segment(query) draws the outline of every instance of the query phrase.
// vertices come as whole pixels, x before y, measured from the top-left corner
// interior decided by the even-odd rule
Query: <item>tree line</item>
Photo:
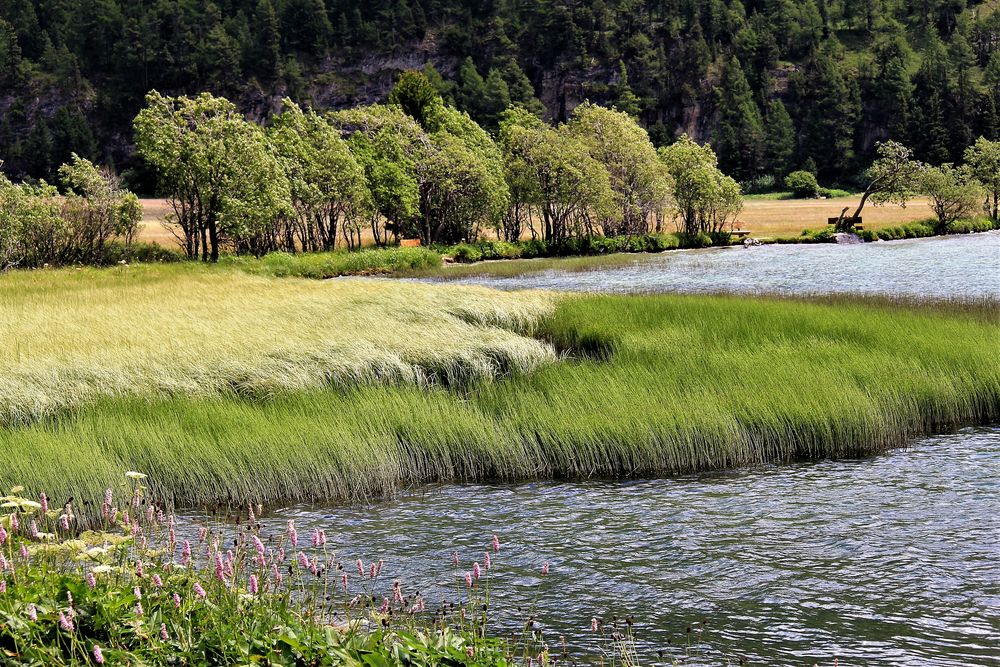
[[[499,114],[496,134],[488,132],[467,114],[446,103],[431,80],[421,71],[403,73],[384,103],[326,112],[304,109],[288,98],[265,124],[248,119],[230,100],[205,93],[192,97],[149,93],[133,125],[138,152],[157,175],[158,186],[172,207],[166,223],[187,256],[215,262],[223,252],[261,256],[272,251],[304,252],[360,247],[367,238],[377,246],[396,245],[402,238],[419,238],[424,245],[449,245],[492,237],[512,243],[529,237],[557,247],[571,240],[676,232],[692,246],[725,239],[744,205],[741,185],[721,169],[716,151],[684,134],[671,144],[657,148],[633,115],[585,101],[564,123],[549,124],[521,105],[510,105]],[[79,263],[106,264],[110,248],[133,243],[141,216],[140,203],[113,172],[76,155],[58,170],[64,192],[42,181],[17,184],[0,177],[0,267]],[[892,140],[879,143],[874,163],[859,177],[864,189],[858,207],[841,211],[837,231],[851,231],[866,204],[904,203],[918,193],[929,196],[939,234],[959,219],[986,213],[996,224],[1000,199],[1000,143],[981,137],[963,153],[963,163],[932,165],[918,160],[913,149]],[[796,171],[786,179],[792,187],[816,191],[815,175]]]
[[[667,221],[681,215],[682,232],[693,235],[719,233],[743,206],[738,184],[719,170],[715,153],[686,137],[657,151],[645,130],[627,113],[587,103],[578,106],[567,122],[551,126],[522,106],[508,106],[500,115],[496,137],[444,100],[423,72],[413,71],[402,74],[385,103],[320,113],[285,99],[279,112],[265,125],[246,119],[231,101],[205,93],[195,97],[169,97],[153,91],[134,122],[137,147],[142,158],[157,171],[159,186],[172,205],[171,226],[188,256],[216,261],[224,248],[258,255],[277,250],[293,252],[359,247],[367,233],[376,245],[391,245],[403,238],[418,238],[426,245],[476,241],[487,232],[502,240],[517,241],[527,235],[556,245],[572,238],[645,234],[663,231]]]
[[[469,3],[453,0],[155,0],[140,3],[117,0],[7,0],[0,4],[0,127],[0,147],[9,174],[54,180],[58,166],[72,154],[126,168],[130,182],[149,188],[148,173],[131,159],[129,127],[151,88],[174,96],[207,90],[235,101],[256,119],[270,114],[285,95],[315,109],[352,107],[385,98],[399,57],[419,53],[428,62],[427,77],[447,104],[465,112],[489,132],[497,132],[503,111],[514,103],[557,122],[569,120],[573,109],[584,98],[634,115],[658,148],[684,133],[713,146],[724,170],[749,187],[766,187],[770,178],[802,168],[829,182],[850,182],[874,157],[875,144],[890,139],[911,146],[917,158],[931,163],[958,162],[977,136],[1000,140],[1000,13],[975,0],[611,0],[596,2]]]

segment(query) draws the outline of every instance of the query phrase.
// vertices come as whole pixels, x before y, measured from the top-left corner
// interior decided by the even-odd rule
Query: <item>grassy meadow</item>
[[[551,346],[527,336],[554,307],[554,297],[543,293],[503,295],[487,289],[441,288],[391,281],[273,279],[230,268],[183,264],[98,269],[22,271],[0,277],[0,366],[0,426],[30,423],[93,400],[221,395],[260,398],[278,393],[371,383],[381,385],[442,383],[453,384],[512,370],[526,371],[555,360]]]
[[[0,333],[4,364],[0,484],[92,498],[127,469],[148,473],[161,497],[183,504],[365,498],[416,483],[449,480],[655,475],[810,458],[860,456],[903,444],[914,435],[1000,417],[1000,317],[995,304],[900,305],[889,301],[839,299],[821,303],[782,299],[676,296],[569,296],[369,280],[314,281],[249,275],[230,268],[182,265],[99,271],[45,271],[14,273],[0,278],[0,315],[11,324]]]

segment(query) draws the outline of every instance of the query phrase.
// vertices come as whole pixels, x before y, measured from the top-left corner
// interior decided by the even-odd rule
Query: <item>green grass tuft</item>
[[[826,303],[730,297],[678,296],[624,297],[567,297],[543,323],[541,334],[563,354],[563,362],[539,365],[534,372],[472,381],[459,387],[366,385],[279,392],[264,400],[233,395],[112,397],[38,424],[0,432],[5,462],[0,483],[87,497],[100,493],[106,480],[133,468],[149,473],[161,495],[183,504],[364,498],[387,493],[403,485],[443,480],[612,477],[668,474],[809,458],[862,456],[900,445],[916,435],[1000,417],[1000,360],[995,353],[1000,327],[995,304],[909,305],[840,299]]]

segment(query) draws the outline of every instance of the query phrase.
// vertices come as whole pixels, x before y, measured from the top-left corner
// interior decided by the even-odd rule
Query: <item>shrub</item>
[[[947,226],[946,233],[953,234],[963,234],[990,231],[994,228],[994,222],[988,218],[974,218],[972,219],[963,219],[950,222]]]
[[[807,171],[800,170],[788,174],[785,179],[785,185],[797,198],[816,198],[819,194],[819,186],[817,181],[815,175]]]
[[[774,175],[768,174],[750,179],[741,183],[742,191],[746,194],[763,194],[772,192],[777,189],[777,180]]]
[[[450,251],[452,257],[456,262],[465,263],[470,263],[479,261],[483,259],[483,253],[477,246],[467,243],[462,243],[454,246]]]

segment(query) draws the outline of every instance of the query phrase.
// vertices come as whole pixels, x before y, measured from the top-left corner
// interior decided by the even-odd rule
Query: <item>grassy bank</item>
[[[105,480],[134,468],[151,474],[158,493],[184,504],[366,497],[420,481],[650,475],[820,457],[864,455],[899,445],[916,434],[1000,418],[1000,361],[995,352],[1000,322],[995,305],[897,306],[884,301],[811,303],[787,300],[726,297],[563,297],[551,315],[552,302],[539,295],[381,283],[277,281],[223,273],[212,278],[240,286],[239,316],[219,339],[245,335],[240,326],[264,333],[238,344],[217,345],[210,356],[183,356],[180,346],[158,354],[158,364],[123,364],[135,384],[151,373],[145,391],[92,391],[76,410],[0,433],[4,462],[0,483],[86,496],[101,492]],[[342,363],[335,340],[363,340],[360,350],[384,344],[415,354],[434,346],[455,346],[450,363],[483,369],[479,376],[450,386],[381,380],[398,374],[361,374],[370,381],[325,383],[314,369]],[[72,331],[87,331],[118,311],[93,316],[94,296],[78,285],[74,326],[65,317],[62,333],[20,369],[49,368],[40,378],[61,378],[67,363],[81,356],[98,366],[97,339],[88,347],[74,341],[66,351],[55,345]],[[229,358],[250,377],[307,377],[308,382],[276,380],[248,396],[243,385],[208,384],[209,389],[175,391],[157,378],[180,367],[213,378]],[[244,345],[275,339],[259,309],[273,307],[272,300],[285,303],[282,336],[303,336],[307,344],[284,346],[281,366],[269,354],[243,355]],[[342,313],[348,306],[359,314],[325,320],[286,318],[299,309],[287,299],[310,294],[310,312]],[[354,294],[338,309],[328,305],[342,288]],[[532,325],[546,343],[514,333]],[[317,324],[328,328],[325,346],[315,344]],[[18,312],[21,322],[36,308],[25,301]],[[113,341],[114,354],[139,342]],[[389,306],[385,297],[423,300]],[[566,356],[555,364],[549,342]],[[53,383],[50,394],[61,397],[62,383]],[[163,328],[186,311],[162,318]],[[200,314],[207,322],[219,303]],[[206,273],[178,280],[207,280]],[[180,317],[180,331],[192,322]],[[162,283],[153,295],[169,292]],[[508,328],[484,326],[503,321]]]
[[[236,269],[187,263],[102,269],[12,272],[0,278],[0,426],[30,422],[97,399],[239,396],[255,399],[279,393],[342,386],[444,383],[455,384],[515,370],[526,371],[555,359],[550,346],[526,336],[554,306],[554,297],[543,293],[503,295],[491,290],[441,287],[372,280],[313,281],[252,276]]]

